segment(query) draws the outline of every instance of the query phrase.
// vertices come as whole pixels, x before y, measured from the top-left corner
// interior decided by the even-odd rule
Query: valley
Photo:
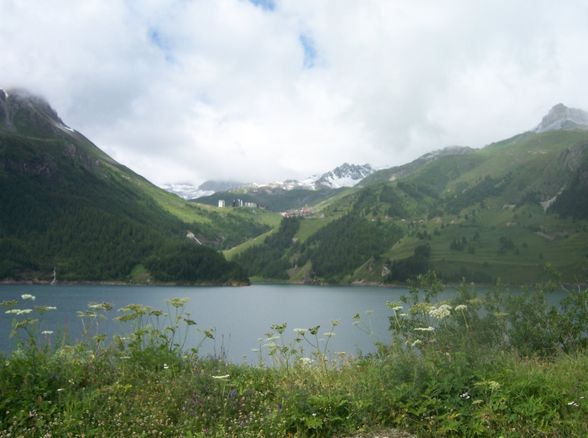
[[[588,132],[580,111],[557,104],[535,129],[478,149],[454,146],[432,152],[404,165],[376,170],[370,166],[343,164],[330,172],[303,180],[266,184],[209,182],[201,187],[215,193],[190,201],[160,189],[104,153],[82,134],[65,125],[47,102],[22,90],[1,93],[0,118],[1,246],[0,277],[5,281],[50,281],[54,267],[61,281],[176,282],[232,283],[234,276],[244,283],[248,277],[260,281],[285,281],[299,283],[398,284],[431,270],[447,282],[472,281],[479,283],[504,282],[523,285],[557,274],[565,283],[586,282],[588,276]],[[257,207],[233,208],[237,204]],[[219,209],[219,200],[227,205]]]

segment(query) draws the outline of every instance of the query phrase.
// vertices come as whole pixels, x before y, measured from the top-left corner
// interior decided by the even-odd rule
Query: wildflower
[[[179,298],[175,297],[177,298],[173,298],[167,301],[170,305],[176,308],[183,307],[189,300],[189,298]]]
[[[397,311],[399,311],[403,309],[403,305],[401,303],[397,302],[387,302],[386,305],[392,310],[396,312]]]
[[[326,332],[322,334],[324,335],[323,336],[330,338],[331,337],[333,337],[337,334],[333,332]]]
[[[163,369],[165,370],[169,369],[169,365],[166,363],[163,364]]]
[[[59,388],[58,387],[57,392],[61,392],[64,391],[64,388]]]
[[[51,330],[45,330],[40,333],[43,335],[52,335],[54,332]]]
[[[269,342],[276,341],[274,340],[279,340],[280,338],[280,336],[278,335],[275,335],[268,337],[267,340]]]
[[[312,364],[313,360],[311,358],[307,357],[300,357],[299,360],[300,361],[302,365],[307,366],[311,364]]]
[[[497,390],[501,387],[501,383],[491,380],[486,380],[475,383],[475,386],[485,387],[493,391]]]
[[[465,392],[461,394],[460,393],[460,398],[462,398],[464,400],[468,400],[472,397],[470,395],[467,391]]]
[[[34,309],[37,313],[42,314],[50,310],[56,310],[56,307],[54,306],[38,306]]]
[[[306,334],[307,330],[308,329],[302,328],[294,328],[293,331],[299,335],[304,336]]]
[[[575,401],[571,401],[567,403],[568,406],[575,407],[579,407],[579,404]]]
[[[414,328],[414,331],[431,332],[433,332],[435,330],[434,327],[428,326],[430,327],[418,327]]]
[[[218,380],[225,380],[229,378],[231,376],[228,374],[224,374],[226,375],[213,375],[212,378]]]
[[[437,307],[435,307],[429,310],[429,315],[432,317],[439,319],[443,319],[449,316],[450,314],[450,310],[453,308],[449,305],[447,304],[442,304]]]
[[[24,300],[28,300],[35,301],[36,297],[30,294],[22,294],[21,297]]]
[[[28,314],[32,312],[32,309],[11,309],[4,312],[7,314],[14,314],[18,316],[19,315]]]
[[[431,309],[432,308],[431,304],[427,303],[417,303],[410,308],[410,312],[413,314],[419,314],[419,313],[423,314],[428,313]]]
[[[457,305],[455,308],[456,311],[463,311],[467,310],[467,305],[463,304],[459,304],[461,305]]]
[[[112,304],[105,302],[101,303],[92,303],[88,304],[88,308],[90,309],[97,310],[111,310],[113,306],[112,305]]]
[[[340,320],[336,319],[331,321],[331,325],[334,327],[338,326],[341,322]]]

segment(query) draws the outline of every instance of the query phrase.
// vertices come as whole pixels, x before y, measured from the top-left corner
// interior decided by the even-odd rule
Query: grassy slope
[[[545,211],[538,203],[554,197],[570,179],[569,162],[570,151],[581,150],[588,141],[588,133],[579,131],[558,131],[540,134],[526,133],[467,154],[443,157],[419,166],[413,173],[394,182],[376,182],[364,188],[348,189],[314,207],[322,219],[307,219],[302,222],[296,237],[303,243],[334,219],[350,212],[381,221],[395,223],[404,230],[404,237],[378,257],[365,260],[345,281],[365,280],[379,282],[385,262],[410,257],[417,246],[427,243],[431,246],[430,266],[456,282],[463,276],[480,281],[491,282],[500,277],[507,282],[528,283],[544,275],[545,264],[550,264],[569,281],[587,281],[588,274],[588,222],[580,220],[565,219]],[[451,249],[452,241],[466,237],[467,243],[462,250]],[[291,280],[300,280],[300,270],[308,271],[309,265],[290,271]]]
[[[61,133],[48,128],[37,136],[0,130],[0,183],[2,190],[3,211],[0,220],[4,224],[0,233],[0,244],[3,254],[0,264],[0,276],[50,279],[53,267],[57,266],[61,279],[88,280],[138,278],[149,278],[135,273],[145,269],[144,260],[155,248],[185,242],[186,231],[193,231],[204,244],[220,248],[233,246],[259,234],[278,223],[277,215],[262,210],[220,209],[188,203],[176,196],[162,190],[112,159],[80,134]]]

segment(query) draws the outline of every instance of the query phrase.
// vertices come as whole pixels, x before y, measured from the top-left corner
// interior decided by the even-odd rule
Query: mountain
[[[320,176],[315,182],[315,187],[322,188],[338,189],[344,187],[352,187],[357,184],[365,178],[376,171],[368,164],[359,165],[344,163],[344,164]]]
[[[493,282],[500,278],[509,283],[531,283],[549,278],[547,272],[555,270],[562,280],[571,283],[588,282],[588,132],[583,127],[554,122],[553,109],[543,120],[550,129],[526,132],[479,149],[452,147],[425,155],[408,164],[378,171],[367,177],[359,184],[313,206],[309,217],[285,219],[283,225],[270,236],[231,250],[230,256],[247,270],[248,275],[310,282],[353,282],[398,283],[432,269],[445,281],[462,281]]]
[[[222,181],[208,180],[198,186],[196,186],[190,183],[177,183],[165,184],[161,186],[164,190],[173,193],[187,200],[213,195],[215,193],[234,189],[246,185],[245,183],[230,181]]]
[[[357,184],[375,171],[369,164],[359,165],[345,163],[324,174],[312,176],[300,181],[293,179],[268,183],[256,183],[243,185],[198,198],[196,202],[212,205],[217,205],[219,200],[230,202],[238,199],[260,205],[270,210],[279,212],[302,208],[309,205],[318,203],[332,197],[342,189],[352,187]]]
[[[156,187],[140,176],[111,158],[80,133],[66,125],[45,100],[24,90],[0,90],[0,227],[0,279],[25,280],[49,280],[55,267],[59,280],[199,282],[208,283],[243,282],[247,280],[238,266],[228,262],[214,248],[227,248],[268,230],[276,220],[262,213],[242,212],[220,212],[190,204]]]
[[[588,129],[588,112],[580,109],[570,108],[567,107],[563,104],[559,103],[552,108],[546,116],[545,115],[540,123],[534,131],[538,133],[563,129]]]
[[[434,151],[425,154],[413,161],[409,163],[402,165],[376,171],[369,175],[361,181],[359,185],[363,187],[376,183],[386,181],[393,181],[399,178],[408,176],[416,171],[428,163],[437,159],[450,156],[456,156],[469,154],[475,150],[469,147],[461,146],[447,146],[447,147]]]

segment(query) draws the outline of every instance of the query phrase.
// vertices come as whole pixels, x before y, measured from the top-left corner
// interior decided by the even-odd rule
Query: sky
[[[81,132],[111,156],[157,184],[185,182],[196,184],[208,179],[259,182],[298,178],[327,171],[344,162],[367,163],[380,167],[403,164],[427,152],[450,145],[479,147],[533,128],[555,103],[587,109],[588,33],[588,3],[584,0],[551,1],[481,0],[249,0],[0,0],[0,88],[22,87],[45,97],[68,125]]]

